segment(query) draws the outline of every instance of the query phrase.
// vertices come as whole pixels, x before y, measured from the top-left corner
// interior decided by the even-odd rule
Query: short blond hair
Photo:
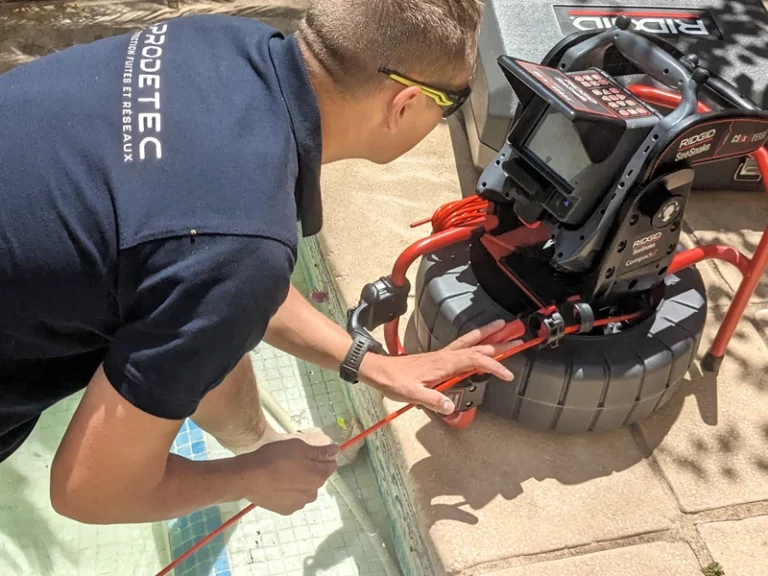
[[[474,66],[477,34],[481,23],[484,0],[310,0],[305,16],[298,28],[297,36],[316,61],[340,89],[348,93],[358,93],[374,87],[386,78],[378,72],[380,67],[386,67],[424,82],[437,83],[449,74],[458,73]]]

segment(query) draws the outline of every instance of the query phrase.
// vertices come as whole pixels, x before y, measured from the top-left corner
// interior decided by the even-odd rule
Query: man
[[[304,235],[317,234],[322,224],[319,181],[321,165],[353,157],[385,164],[409,150],[465,100],[481,12],[479,0],[319,0],[311,5],[297,35],[287,37],[253,20],[208,15],[171,20],[133,34],[110,38],[45,57],[0,76],[0,327],[0,459],[6,458],[27,438],[42,411],[64,397],[86,388],[51,467],[51,499],[57,512],[86,523],[148,522],[175,517],[209,505],[243,499],[287,515],[317,498],[317,490],[335,470],[338,447],[278,437],[265,425],[247,352],[262,341],[319,366],[338,371],[350,352],[350,335],[317,311],[290,285],[298,238],[297,219]],[[474,346],[501,326],[495,323],[469,335],[446,351],[400,358],[367,353],[351,368],[355,377],[395,400],[412,401],[444,415],[454,410],[449,400],[429,386],[473,367],[511,380],[512,375],[491,358],[506,346]],[[180,425],[188,416],[236,455],[216,461],[191,461],[168,453]]]

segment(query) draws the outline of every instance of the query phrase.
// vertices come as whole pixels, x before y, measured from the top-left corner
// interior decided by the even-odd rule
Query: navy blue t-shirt
[[[208,15],[174,19],[137,32],[74,47],[21,66],[0,77],[0,435],[62,396],[76,370],[66,368],[68,359],[103,359],[106,374],[121,395],[142,410],[165,419],[191,416],[200,401],[264,335],[268,322],[286,297],[297,254],[297,220],[306,236],[317,232],[321,225],[319,177],[321,154],[319,109],[295,39],[252,19]]]

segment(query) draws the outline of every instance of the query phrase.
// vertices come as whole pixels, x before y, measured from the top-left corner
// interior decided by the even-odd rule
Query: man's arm
[[[269,344],[283,351],[322,368],[333,371],[338,371],[347,353],[352,340],[345,330],[325,316],[309,303],[295,287],[291,286],[287,298],[270,321],[264,339]]]
[[[141,522],[156,521],[182,515],[211,504],[240,500],[245,494],[243,474],[238,470],[239,461],[235,458],[202,462],[192,462],[168,452],[182,422],[177,420],[161,420],[139,410],[121,398],[100,368],[89,384],[58,449],[51,470],[51,498],[54,508],[61,514],[86,523]]]
[[[336,467],[337,447],[314,447],[296,439],[266,446],[255,452],[231,458],[195,462],[168,452],[182,421],[157,418],[137,409],[119,395],[100,368],[90,382],[59,447],[51,468],[51,499],[54,509],[61,514],[85,523],[99,524],[149,522],[174,518],[211,505],[245,499],[282,514],[289,514],[316,498],[317,491]]]
[[[504,322],[500,321],[471,332],[441,351],[424,354],[390,357],[369,353],[365,355],[360,367],[359,380],[381,391],[392,400],[414,402],[442,414],[451,414],[455,408],[446,396],[429,388],[444,380],[471,369],[478,369],[506,380],[512,380],[512,374],[492,357],[511,347],[514,343],[495,345],[479,345],[480,342],[504,326]],[[311,305],[295,287],[291,287],[286,299],[269,324],[264,340],[274,347],[328,370],[338,371],[352,342],[350,335],[341,327],[332,321]]]
[[[287,294],[294,257],[287,246],[264,238],[211,235],[199,235],[193,243],[188,238],[160,239],[121,251],[118,288],[122,325],[114,334],[102,366],[92,378],[57,453],[51,472],[51,496],[54,507],[62,514],[89,523],[145,522],[171,518],[215,503],[247,499],[278,513],[290,513],[316,498],[316,491],[335,468],[334,447],[315,448],[300,440],[287,440],[267,445],[254,452],[214,462],[191,461],[168,453],[182,421],[198,412],[202,400],[227,391],[219,387],[243,357],[261,339],[269,321]],[[208,420],[227,417],[226,409],[207,413]],[[257,404],[242,408],[254,415],[260,410]],[[228,417],[246,424],[249,414]],[[216,426],[219,433],[227,427]]]

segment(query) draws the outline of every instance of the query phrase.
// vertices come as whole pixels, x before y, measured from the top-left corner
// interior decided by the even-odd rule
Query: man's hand
[[[398,401],[415,403],[443,415],[452,414],[455,408],[452,402],[443,394],[431,388],[450,378],[474,369],[493,375],[507,381],[513,380],[513,374],[493,358],[519,344],[519,340],[502,344],[481,344],[481,342],[504,327],[506,322],[500,320],[470,332],[455,341],[440,351],[395,357],[380,356],[370,353],[366,354],[361,365],[360,376],[361,381],[378,389],[388,398]]]
[[[262,507],[282,515],[290,515],[317,499],[319,489],[336,470],[339,448],[334,444],[318,446],[310,444],[299,438],[289,438],[268,443],[255,451],[238,457],[243,473],[252,477],[254,481],[249,483],[244,497]]]
[[[480,344],[485,339],[501,330],[505,325],[503,319],[468,333],[440,351],[399,357],[389,357],[369,353],[365,355],[360,367],[359,377],[361,381],[378,389],[393,400],[413,402],[442,414],[451,414],[454,409],[452,403],[443,394],[429,388],[473,368],[511,382],[514,376],[492,357],[519,345],[519,341],[502,344]],[[265,339],[270,345],[311,363],[337,373],[353,340],[342,327],[336,324],[312,306],[295,288],[291,288],[288,297],[271,321]]]

